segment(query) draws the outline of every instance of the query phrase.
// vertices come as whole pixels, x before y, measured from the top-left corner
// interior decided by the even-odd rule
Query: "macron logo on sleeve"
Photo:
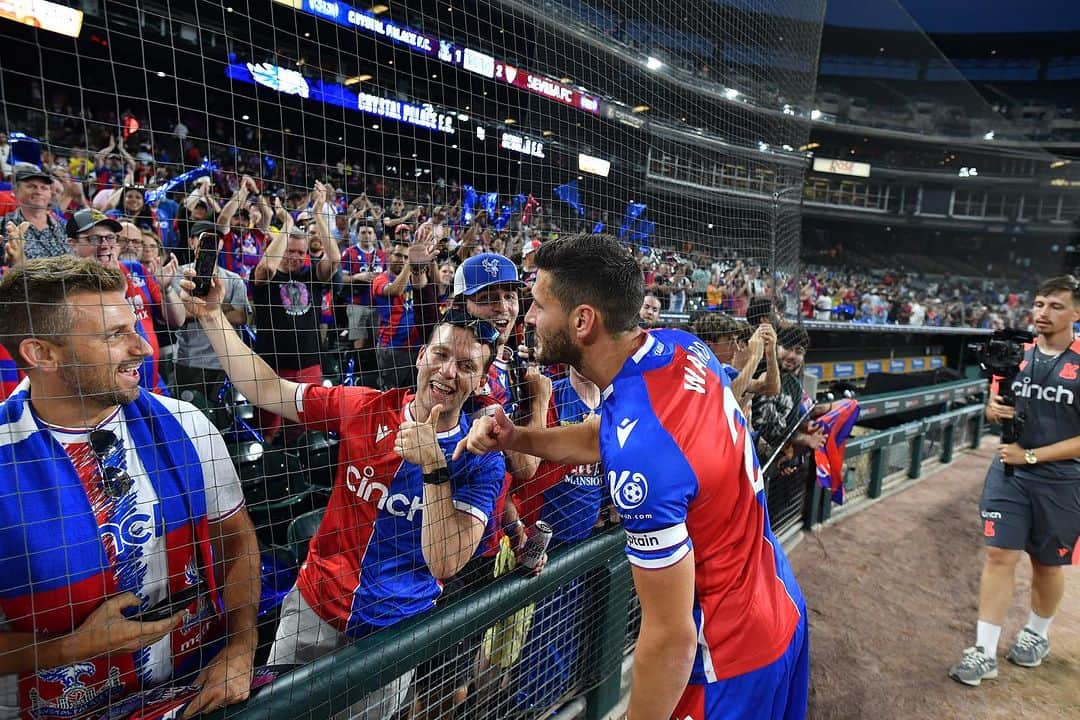
[[[378,443],[387,437],[391,432],[387,426],[383,424],[379,424],[377,428],[375,442]]]
[[[616,428],[616,432],[617,438],[620,448],[624,447],[627,440],[638,422],[638,418],[632,421],[628,418],[623,418],[623,419]]]

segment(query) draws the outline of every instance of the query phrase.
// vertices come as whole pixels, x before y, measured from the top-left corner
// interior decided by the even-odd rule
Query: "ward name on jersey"
[[[750,672],[777,660],[788,648],[800,618],[801,594],[787,560],[771,530],[765,503],[764,485],[745,420],[731,391],[727,374],[709,348],[693,335],[677,330],[655,330],[625,365],[602,395],[600,439],[601,459],[611,497],[624,522],[627,559],[639,569],[658,569],[673,566],[693,550],[695,566],[694,620],[698,630],[698,646],[690,683],[709,683]]]
[[[421,537],[424,489],[420,467],[405,461],[393,451],[399,424],[412,418],[408,408],[413,392],[402,389],[380,392],[364,387],[300,385],[295,399],[299,419],[308,425],[340,433],[339,468],[326,512],[296,582],[305,600],[324,621],[355,639],[431,608],[441,592],[441,586],[428,569],[421,550]],[[463,414],[456,429],[436,434],[449,464],[453,506],[487,524],[505,476],[504,460],[499,453],[449,460],[455,446],[469,429]]]

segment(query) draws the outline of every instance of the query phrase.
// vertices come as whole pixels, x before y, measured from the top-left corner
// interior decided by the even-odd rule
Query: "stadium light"
[[[646,112],[651,109],[649,105],[643,104],[633,106],[632,111],[634,113],[639,113]]]
[[[724,92],[724,96],[729,100],[733,100],[737,99],[740,93],[736,90],[732,88],[725,88]]]
[[[374,15],[378,15],[385,12],[389,10],[388,6],[384,4],[377,4],[371,7],[370,12]]]
[[[344,81],[344,86],[349,86],[363,82],[370,81],[373,77],[369,74],[358,74],[360,75],[355,75],[348,78]]]
[[[660,60],[650,55],[647,59],[647,66],[649,70],[657,71],[664,67],[664,63]]]
[[[1050,166],[1051,169],[1057,169],[1066,166],[1072,162],[1069,160],[1057,160],[1052,162]]]
[[[984,134],[983,137],[984,140],[994,140],[995,138],[995,131],[991,130]]]
[[[810,118],[815,121],[820,119],[822,115],[821,111],[817,109],[813,109],[810,114]]]

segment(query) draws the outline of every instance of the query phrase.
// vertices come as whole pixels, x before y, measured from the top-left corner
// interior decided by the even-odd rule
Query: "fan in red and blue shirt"
[[[163,299],[162,291],[156,280],[146,272],[140,263],[133,261],[123,261],[118,265],[128,279],[127,297],[135,311],[138,322],[135,328],[141,337],[152,347],[153,353],[145,359],[140,370],[140,386],[158,394],[169,394],[159,372],[160,349],[154,325],[153,313],[161,308]]]

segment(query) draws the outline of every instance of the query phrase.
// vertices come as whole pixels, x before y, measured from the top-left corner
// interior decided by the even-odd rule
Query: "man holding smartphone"
[[[177,352],[175,369],[177,396],[183,399],[185,391],[198,391],[208,399],[214,396],[227,377],[197,319],[188,317],[177,333]],[[244,281],[238,274],[217,265],[215,278],[223,289],[222,310],[226,318],[235,329],[248,322],[251,311]],[[187,269],[196,269],[200,255],[200,246],[216,263],[223,246],[223,241],[214,223],[203,221],[192,225],[192,235],[189,239],[189,245],[196,261],[181,266],[172,283],[173,290],[179,295],[181,279]]]
[[[139,368],[151,349],[137,331],[138,320],[126,297],[127,279],[116,265],[64,256],[30,260],[9,271],[0,283],[0,339],[27,377],[0,407],[0,474],[7,488],[0,496],[0,673],[0,717],[90,717],[123,696],[172,681],[202,686],[185,713],[188,717],[248,697],[256,639],[255,621],[260,592],[259,550],[236,473],[221,435],[193,405],[149,393],[139,385]]]

